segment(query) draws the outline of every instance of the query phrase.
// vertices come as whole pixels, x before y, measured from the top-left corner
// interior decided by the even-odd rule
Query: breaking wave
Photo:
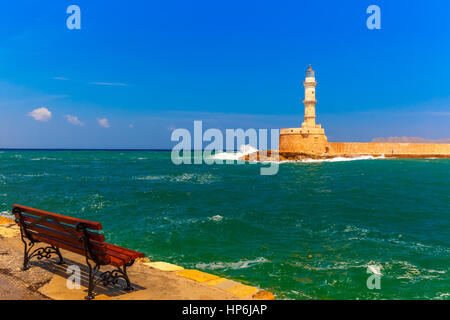
[[[208,220],[218,222],[223,220],[223,216],[219,215],[214,215],[216,216],[209,217]]]
[[[223,160],[238,160],[242,157],[244,156],[258,151],[257,149],[250,145],[241,145],[239,151],[235,152],[221,152],[211,156],[212,159]]]
[[[349,158],[347,157],[338,157],[327,159],[314,159],[294,160],[272,161],[266,161],[268,160],[260,161],[256,161],[263,163],[269,163],[276,162],[281,164],[284,163],[292,163],[297,162],[310,163],[333,162],[358,161],[356,160],[368,160],[385,159],[384,155],[376,157],[372,156],[362,156]],[[223,160],[239,160],[244,156],[253,153],[258,152],[259,150],[250,145],[242,145],[239,151],[235,152],[221,152],[211,156],[212,159]]]

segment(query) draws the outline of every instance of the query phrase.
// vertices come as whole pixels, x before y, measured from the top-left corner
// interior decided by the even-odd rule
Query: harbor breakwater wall
[[[450,157],[450,144],[424,143],[333,143],[331,142],[327,144],[327,153],[339,155],[375,155],[415,157],[415,156],[420,157],[424,156],[429,157]]]
[[[420,158],[427,157],[450,158],[450,144],[438,143],[396,143],[374,142],[365,143],[339,142],[328,142],[324,135],[313,135],[303,134],[292,129],[283,129],[280,131],[279,150],[280,154],[286,153],[291,154],[303,154],[318,155],[326,157],[335,156],[345,156],[350,157],[364,155],[383,155],[387,157],[409,157]]]

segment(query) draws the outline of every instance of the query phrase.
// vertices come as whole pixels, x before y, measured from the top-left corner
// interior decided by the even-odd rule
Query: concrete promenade
[[[59,266],[54,258],[39,261],[34,258],[30,263],[30,269],[26,271],[21,270],[23,259],[23,243],[21,242],[19,229],[11,219],[0,217],[0,300],[15,300],[19,299],[30,300],[52,299],[59,300],[82,300],[86,295],[88,270],[84,257],[61,249],[66,264]],[[105,287],[99,285],[94,291],[97,295],[95,300],[234,300],[273,299],[273,295],[266,291],[211,274],[195,270],[187,270],[180,266],[164,262],[152,262],[146,258],[138,260],[127,270],[134,290],[130,292],[123,291],[124,283],[120,279],[117,285]],[[68,265],[78,265],[81,271],[81,289],[68,289],[67,284],[67,278],[71,275],[66,272]],[[112,270],[112,268],[105,266],[100,271]]]

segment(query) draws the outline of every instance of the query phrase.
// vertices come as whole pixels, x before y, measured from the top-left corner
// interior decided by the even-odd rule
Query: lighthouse
[[[305,91],[305,97],[303,101],[305,108],[305,112],[304,121],[302,124],[302,128],[316,128],[315,117],[316,119],[315,112],[315,106],[316,102],[315,95],[315,88],[317,84],[315,80],[315,73],[310,64],[306,72],[306,76],[303,83]]]
[[[280,152],[294,152],[299,153],[322,154],[328,152],[327,143],[327,139],[324,130],[320,124],[316,124],[316,118],[315,107],[317,102],[316,97],[316,88],[317,82],[315,78],[315,73],[310,64],[306,71],[303,83],[304,89],[304,98],[303,102],[304,106],[304,120],[300,128],[290,128],[280,129],[280,135],[279,148]]]

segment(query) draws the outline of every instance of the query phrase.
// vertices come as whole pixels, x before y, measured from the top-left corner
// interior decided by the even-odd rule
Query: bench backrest
[[[87,255],[96,260],[104,260],[106,255],[106,247],[104,243],[104,235],[89,230],[102,230],[101,223],[71,217],[44,211],[20,205],[14,204],[12,212],[17,220],[21,228],[23,236],[34,242],[44,242],[57,247],[83,255]]]

